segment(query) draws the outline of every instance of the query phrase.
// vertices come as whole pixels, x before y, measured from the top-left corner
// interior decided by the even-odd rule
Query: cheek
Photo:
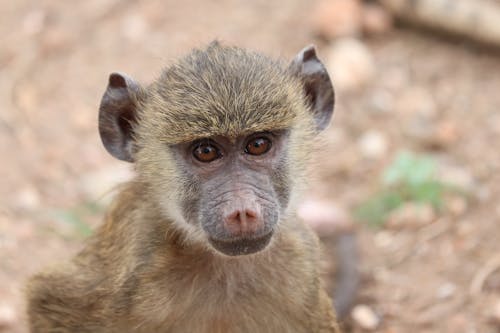
[[[197,225],[200,214],[200,207],[201,197],[200,195],[202,186],[193,176],[186,173],[183,176],[184,182],[182,194],[181,205],[182,214],[185,220],[188,224]]]
[[[279,202],[282,210],[285,210],[288,205],[290,199],[291,189],[291,183],[289,173],[285,159],[282,159],[276,166],[273,170],[271,174],[271,179],[273,187]]]

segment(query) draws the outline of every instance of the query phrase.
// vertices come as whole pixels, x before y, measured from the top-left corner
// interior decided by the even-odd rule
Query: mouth
[[[228,240],[223,240],[215,239],[210,237],[209,240],[210,244],[218,251],[226,255],[231,256],[235,256],[246,255],[256,253],[264,249],[269,244],[271,239],[273,235],[273,231],[261,236],[253,238],[243,238]]]

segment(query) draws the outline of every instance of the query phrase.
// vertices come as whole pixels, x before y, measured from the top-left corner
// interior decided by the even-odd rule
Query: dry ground
[[[109,72],[116,70],[124,71],[145,82],[155,77],[161,67],[172,59],[215,38],[276,56],[291,57],[303,46],[315,41],[323,51],[325,44],[315,40],[309,28],[307,17],[312,1],[230,1],[91,0],[82,2],[46,0],[36,2],[1,0],[0,5],[0,147],[2,154],[0,170],[0,312],[13,308],[17,319],[15,325],[3,329],[7,332],[26,332],[23,314],[22,287],[26,277],[49,263],[68,257],[80,248],[88,227],[97,224],[108,196],[101,197],[115,182],[130,176],[129,165],[113,160],[102,148],[96,128],[97,107]],[[319,176],[314,190],[348,211],[377,188],[379,175],[397,152],[404,149],[431,154],[451,173],[468,183],[470,191],[466,205],[441,215],[430,224],[373,230],[362,225],[357,228],[363,278],[359,302],[370,306],[383,320],[376,332],[499,332],[500,292],[500,273],[495,271],[495,260],[499,262],[500,178],[500,158],[498,142],[500,138],[500,59],[498,54],[478,50],[470,46],[405,31],[395,31],[382,37],[365,41],[373,53],[377,67],[377,79],[362,90],[339,95],[334,124],[325,136],[327,140],[316,166]],[[364,156],[358,140],[370,131],[375,131],[386,139],[387,150],[376,156]],[[353,331],[362,331],[354,324]]]

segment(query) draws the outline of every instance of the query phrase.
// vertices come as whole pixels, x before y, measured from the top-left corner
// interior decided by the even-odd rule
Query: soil
[[[99,223],[114,184],[130,177],[133,172],[128,164],[114,160],[102,147],[96,125],[98,104],[110,72],[118,70],[128,73],[140,81],[148,82],[159,73],[160,68],[194,47],[202,46],[215,38],[275,56],[290,58],[304,46],[314,42],[323,56],[329,46],[312,33],[308,14],[314,1],[291,0],[286,3],[266,0],[174,1],[93,0],[76,2],[47,0],[37,2],[0,0],[0,150],[2,154],[0,186],[0,332],[27,332],[22,289],[27,277],[47,265],[68,258],[80,248],[90,229]],[[457,203],[424,225],[373,228],[357,223],[353,225],[358,239],[362,279],[357,303],[369,306],[381,321],[374,332],[500,332],[500,203],[500,158],[498,142],[500,138],[500,59],[498,54],[456,39],[450,40],[405,29],[395,29],[384,35],[363,40],[375,59],[376,75],[372,81],[357,89],[338,93],[334,121],[326,134],[314,167],[316,178],[311,192],[348,212],[378,189],[381,174],[398,152],[407,150],[433,156],[448,174],[469,185],[467,199]],[[373,130],[385,139],[386,149],[369,157],[360,147],[360,138]],[[324,236],[326,263],[331,259],[332,238]],[[351,332],[362,332],[358,322],[349,319],[346,324]]]

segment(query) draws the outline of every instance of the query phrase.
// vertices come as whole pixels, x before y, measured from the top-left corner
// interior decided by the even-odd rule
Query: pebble
[[[342,38],[332,44],[327,51],[326,62],[326,66],[331,73],[334,85],[339,91],[355,91],[362,88],[372,81],[376,73],[376,68],[374,58],[372,53],[364,43],[357,39],[353,38]]]
[[[374,112],[383,114],[387,114],[393,111],[394,105],[394,98],[390,92],[386,90],[377,90],[371,95],[369,100],[369,104],[371,108]]]
[[[438,299],[443,300],[451,298],[455,293],[457,289],[456,285],[450,282],[446,282],[438,287],[437,291],[436,296]]]
[[[363,329],[371,331],[377,329],[381,321],[379,317],[370,307],[366,305],[361,304],[355,306],[351,312],[351,315],[354,321]]]
[[[379,248],[386,249],[392,246],[395,238],[393,232],[383,230],[378,232],[374,235],[373,241],[374,239],[374,244]]]
[[[143,40],[149,29],[148,24],[142,16],[135,14],[127,16],[123,19],[122,26],[122,32],[125,37],[131,41],[137,42]]]
[[[416,86],[405,89],[399,96],[396,101],[396,111],[401,112],[399,113],[410,115],[416,117],[422,118],[426,120],[434,120],[437,115],[437,107],[436,102],[433,96],[428,89],[421,87]]]
[[[362,27],[364,32],[369,35],[381,34],[389,32],[393,26],[393,19],[391,15],[381,6],[373,3],[368,3],[363,6],[362,13]]]
[[[133,177],[133,172],[128,165],[118,165],[116,166],[104,168],[88,174],[82,177],[80,184],[80,188],[89,201],[99,199],[108,193],[112,191],[115,186],[129,180]]]
[[[16,312],[13,307],[7,304],[0,304],[0,330],[4,330],[9,329],[13,327],[17,320],[17,316]]]
[[[500,325],[500,300],[497,300],[493,305],[490,311],[490,315],[491,319],[495,324]]]
[[[476,188],[476,183],[473,177],[469,171],[464,168],[458,166],[446,164],[441,164],[438,169],[438,179],[447,184],[452,185],[466,191],[471,192]]]
[[[374,130],[370,130],[362,135],[358,142],[358,146],[362,155],[367,158],[374,159],[378,159],[386,155],[388,148],[388,141],[385,135],[378,131]]]
[[[45,28],[42,34],[40,41],[40,52],[43,56],[47,56],[59,53],[67,50],[71,47],[73,40],[68,29],[64,29],[63,27],[55,26]]]
[[[319,35],[329,40],[341,37],[352,36],[356,36],[360,34],[362,27],[362,15],[363,15],[361,2],[358,0],[323,0],[316,5],[312,12],[311,19],[312,29]]]
[[[41,199],[37,189],[30,186],[26,186],[16,193],[15,198],[15,204],[19,209],[26,210],[33,210],[39,207]]]
[[[458,196],[452,196],[454,197],[447,198],[445,204],[446,207],[449,212],[451,212],[454,216],[458,216],[463,215],[466,211],[468,207],[467,201],[464,197]]]
[[[391,213],[386,224],[387,227],[396,229],[409,227],[412,228],[418,228],[427,225],[431,223],[435,220],[436,216],[433,207],[429,204],[408,202],[402,205]]]
[[[44,27],[47,17],[47,13],[42,9],[36,9],[31,11],[23,18],[22,23],[22,28],[24,33],[30,36],[40,33]]]
[[[340,206],[332,202],[310,199],[306,199],[298,208],[298,215],[320,235],[330,235],[340,230],[348,230],[352,228],[352,224],[347,211]]]

